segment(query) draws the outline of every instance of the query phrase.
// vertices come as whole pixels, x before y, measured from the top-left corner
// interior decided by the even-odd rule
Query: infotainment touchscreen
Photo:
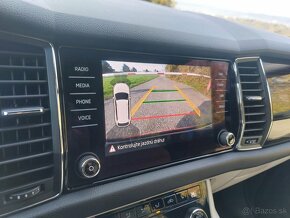
[[[172,135],[181,133],[189,130],[209,128],[212,124],[211,81],[211,67],[204,64],[199,66],[195,64],[177,65],[114,61],[106,60],[102,61],[105,114],[106,142],[106,154],[110,155],[158,146],[167,144]]]
[[[96,182],[102,182],[141,172],[158,168],[222,152],[230,151],[234,148],[224,141],[224,137],[230,132],[237,136],[240,132],[239,113],[235,87],[229,83],[235,80],[235,75],[231,72],[231,62],[226,60],[194,58],[193,57],[124,52],[105,50],[60,48],[61,62],[61,78],[63,78],[63,98],[68,159],[67,187],[72,188]],[[94,169],[101,169],[94,178],[85,179],[83,168],[86,158],[95,159],[100,167]]]

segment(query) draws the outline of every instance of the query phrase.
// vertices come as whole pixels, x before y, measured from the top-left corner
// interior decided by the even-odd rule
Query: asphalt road
[[[159,77],[135,87],[130,90],[131,98],[131,111],[136,111],[132,117],[131,126],[120,128],[115,125],[113,100],[111,99],[106,101],[105,104],[106,132],[108,141],[145,135],[157,132],[162,132],[170,130],[196,126],[209,123],[211,119],[211,110],[210,99],[186,85],[169,79],[164,76],[159,76]],[[140,103],[140,99],[151,89],[153,89],[141,105]],[[135,104],[140,105],[140,107],[136,107]],[[157,101],[166,101],[164,102],[155,102]],[[200,111],[200,116],[198,115],[198,111]]]

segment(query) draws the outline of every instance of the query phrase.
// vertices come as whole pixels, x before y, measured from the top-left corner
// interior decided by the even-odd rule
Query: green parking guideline
[[[148,101],[144,101],[143,104],[157,103],[161,103],[174,102],[181,102],[186,100],[184,99],[173,99],[171,100],[156,100]]]
[[[169,100],[158,100],[144,101],[143,104],[161,103],[175,102],[179,102],[186,101],[185,99],[171,99]],[[160,92],[158,93],[167,92],[176,92],[179,90],[173,89],[154,89],[151,91],[157,93]]]

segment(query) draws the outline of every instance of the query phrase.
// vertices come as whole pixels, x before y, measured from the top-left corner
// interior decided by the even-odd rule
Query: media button
[[[151,201],[150,204],[153,210],[158,210],[164,208],[164,204],[162,199],[158,199]]]
[[[166,207],[172,206],[176,204],[176,198],[174,194],[163,198],[163,200],[165,204]]]
[[[97,90],[96,83],[95,79],[77,78],[79,79],[72,78],[68,81],[69,83],[68,92],[73,93],[91,92],[95,92]]]

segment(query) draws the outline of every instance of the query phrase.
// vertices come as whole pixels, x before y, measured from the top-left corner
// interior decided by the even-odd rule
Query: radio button
[[[72,70],[75,74],[78,73],[89,73],[90,71],[90,67],[87,65],[74,65],[73,67],[72,65]]]
[[[69,63],[67,63],[66,68],[66,72],[67,72],[69,76],[93,76],[96,74],[96,70],[97,68],[95,65],[97,64],[87,61],[76,61],[74,60]]]
[[[75,111],[71,111],[72,126],[73,128],[75,127],[88,125],[92,124],[96,124],[97,122],[97,109],[93,109],[91,110]]]
[[[96,85],[96,81],[93,79],[82,79],[84,78],[78,79],[74,79],[70,78],[69,81],[68,92],[73,93],[93,92],[95,92],[97,89]]]
[[[73,109],[78,109],[95,108],[97,105],[97,99],[95,94],[93,95],[71,95],[72,110]]]

